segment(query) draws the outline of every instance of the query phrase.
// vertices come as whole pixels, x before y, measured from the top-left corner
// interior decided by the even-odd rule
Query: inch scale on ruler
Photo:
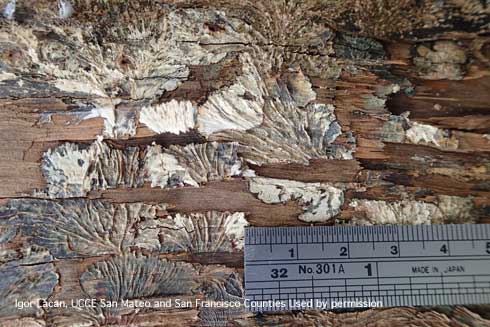
[[[417,306],[490,303],[490,225],[466,225],[370,226],[250,227],[245,230],[245,290],[246,306],[252,311],[277,311],[307,309],[332,309],[343,303],[359,304],[358,306]]]

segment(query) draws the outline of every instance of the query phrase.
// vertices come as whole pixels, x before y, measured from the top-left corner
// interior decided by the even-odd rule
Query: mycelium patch
[[[172,101],[151,106],[144,106],[141,110],[139,116],[139,122],[147,126],[148,128],[156,133],[163,133],[167,132],[175,134],[184,133],[196,127],[197,119],[197,108],[189,101],[184,101],[170,100]]]
[[[58,275],[55,270],[53,263],[53,258],[48,250],[34,246],[19,248],[15,248],[11,247],[0,251],[0,316],[5,317],[17,315],[19,310],[15,303],[32,303],[32,305],[23,308],[22,316],[36,316],[41,315],[43,311],[39,304],[39,299],[46,299],[51,296],[58,282]]]
[[[241,144],[240,153],[248,160],[257,164],[290,161],[307,163],[310,158],[325,158],[348,159],[352,158],[350,150],[339,145],[333,145],[334,140],[341,134],[341,128],[336,119],[333,105],[314,103],[316,96],[308,79],[301,70],[289,72],[280,82],[270,81],[266,83],[258,73],[253,63],[248,55],[242,55],[241,59],[244,65],[244,73],[233,86],[213,94],[199,110],[198,121],[198,130],[214,140],[236,140]],[[284,137],[288,138],[287,142],[283,142]]]
[[[340,213],[340,209],[344,201],[344,195],[343,190],[330,185],[319,183],[306,183],[288,180],[265,178],[258,177],[249,179],[249,188],[250,192],[257,194],[257,197],[266,203],[283,203],[292,200],[297,200],[302,204],[304,212],[297,218],[307,222],[326,222]]]
[[[144,158],[145,164],[142,171],[142,175],[145,181],[151,182],[152,187],[159,187],[163,188],[187,185],[194,186],[210,181],[219,180],[251,173],[244,164],[241,158],[238,157],[237,152],[238,145],[235,143],[222,143],[213,142],[201,144],[191,144],[184,147],[180,146],[171,146],[165,149],[158,145],[154,145],[147,148]]]
[[[452,148],[456,149],[458,147],[458,143],[456,139],[451,139],[449,132],[430,125],[415,122],[411,124],[411,126],[406,132],[406,137],[409,142],[415,144],[426,144],[437,147],[446,148]]]
[[[138,148],[127,148],[123,150],[114,149],[109,146],[99,138],[93,144],[86,146],[70,143],[65,143],[53,149],[49,149],[43,156],[41,164],[41,169],[47,185],[45,193],[48,197],[55,198],[82,197],[86,195],[90,190],[113,188],[122,185],[129,187],[135,187],[140,185],[138,172],[139,164],[138,158],[139,152]]]
[[[435,126],[415,122],[411,122],[408,118],[408,112],[399,116],[395,115],[391,115],[388,121],[384,124],[382,132],[382,140],[389,142],[419,144],[446,150],[457,150],[459,146],[459,141],[457,137],[451,134],[449,130],[441,129]]]
[[[265,86],[258,72],[251,59],[249,54],[244,54],[240,56],[243,75],[238,78],[235,84],[220,90],[210,95],[206,102],[199,108],[198,123],[198,127],[199,131],[206,135],[223,130],[232,130],[245,131],[261,124],[263,117],[264,96]]]
[[[303,109],[297,108],[293,103],[275,100],[267,102],[264,111],[264,120],[261,125],[246,132],[234,131],[225,131],[214,134],[209,138],[217,140],[236,141],[240,144],[240,153],[248,161],[255,164],[295,162],[306,164],[312,159],[322,158],[327,159],[352,159],[352,154],[350,149],[342,145],[333,143],[341,133],[341,128],[335,117],[333,105],[317,104],[311,104]]]
[[[296,2],[285,2],[269,1],[255,2],[245,1],[246,5],[236,9],[236,17],[247,17],[247,20],[235,25],[235,29],[242,32],[246,40],[247,50],[251,52],[252,57],[256,60],[256,64],[260,71],[269,72],[273,75],[284,68],[302,69],[308,76],[317,76],[323,78],[337,78],[340,72],[340,68],[333,57],[332,38],[334,33],[325,20],[316,19],[316,9],[313,3],[308,1]]]
[[[2,223],[0,230],[7,226],[13,227],[13,233],[29,239],[34,245],[49,249],[54,258],[61,259],[88,256],[116,255],[125,253],[131,249],[145,249],[161,253],[176,252],[232,252],[242,250],[244,243],[244,229],[248,224],[244,213],[240,212],[229,213],[212,211],[204,213],[166,215],[166,204],[157,205],[141,203],[114,204],[98,200],[76,199],[57,200],[15,199],[0,209],[0,215],[10,215],[8,222]],[[10,234],[11,230],[5,230]]]
[[[151,186],[164,188],[188,185],[196,187],[205,182],[225,179],[237,176],[252,176],[253,172],[248,169],[241,158],[237,156],[238,143],[219,143],[215,142],[200,144],[192,144],[185,146],[171,146],[167,148],[163,148],[159,145],[148,146],[140,158],[140,150],[136,147],[130,147],[120,150],[111,147],[99,137],[92,145],[83,145],[71,143],[65,143],[55,148],[48,150],[43,156],[41,167],[43,175],[46,181],[46,190],[36,191],[36,195],[53,198],[65,198],[86,196],[90,191],[121,187],[137,187],[142,186],[144,182],[149,182]]]
[[[57,201],[32,199],[32,200],[16,200],[10,200],[6,207],[0,209],[0,213],[9,212],[12,217],[8,223],[18,227],[24,237],[29,237],[32,243],[50,250],[53,256],[60,259],[84,256],[96,256],[108,254],[121,254],[133,244],[131,231],[137,231],[140,222],[156,218],[157,211],[165,211],[165,205],[150,205],[141,203],[119,204],[113,204],[96,200],[72,199]]]
[[[316,92],[312,90],[312,85],[307,76],[306,77],[300,69],[299,71],[288,74],[286,81],[286,86],[290,93],[293,101],[299,107],[304,107],[317,98]]]
[[[136,133],[136,116],[134,111],[128,110],[116,110],[116,106],[120,103],[120,99],[106,99],[102,98],[94,101],[90,113],[82,119],[87,119],[99,117],[104,118],[104,125],[103,136],[111,138],[118,138],[126,136],[134,136]]]
[[[413,59],[419,75],[423,78],[428,79],[443,79],[458,80],[462,79],[465,73],[465,64],[467,60],[465,50],[461,48],[458,44],[452,41],[437,41],[432,44],[432,48],[428,47],[425,45],[420,45],[416,48],[417,56]]]
[[[81,276],[79,282],[82,288],[83,295],[89,298],[101,298],[107,301],[115,301],[120,304],[115,307],[88,307],[67,308],[54,318],[62,326],[71,326],[75,323],[96,324],[103,324],[109,321],[118,321],[117,325],[130,326],[137,315],[149,312],[137,307],[121,306],[122,301],[128,301],[129,305],[141,300],[148,301],[174,295],[187,296],[192,295],[199,285],[196,270],[191,264],[179,262],[173,262],[153,256],[129,253],[105,260],[99,261],[89,267]],[[131,321],[126,324],[127,318]]]
[[[159,187],[163,188],[187,185],[198,187],[198,184],[189,174],[186,168],[180,164],[175,156],[167,153],[158,145],[153,145],[146,149],[144,158],[143,175],[145,181],[150,182],[152,187]]]
[[[77,145],[69,143],[65,143],[54,150],[49,150],[44,154],[41,166],[47,185],[47,193],[53,197],[59,197],[82,196],[86,195],[91,189],[92,180],[90,176],[92,172],[88,169],[96,162],[97,156],[94,148],[90,147],[86,149],[82,149]]]
[[[168,7],[158,6],[147,9],[162,16],[151,23],[139,19],[137,14],[112,20],[110,26],[104,25],[104,33],[95,34],[95,29],[83,28],[69,19],[74,9],[68,1],[60,1],[57,16],[66,19],[62,29],[47,16],[43,25],[11,24],[4,27],[4,33],[0,34],[0,42],[14,45],[21,59],[9,62],[0,70],[20,75],[26,74],[50,76],[50,84],[60,91],[79,96],[117,97],[124,96],[133,99],[156,99],[165,92],[176,89],[189,76],[189,65],[206,65],[218,62],[225,57],[229,50],[226,46],[204,47],[199,43],[217,43],[227,39],[231,42],[243,42],[241,37],[231,26],[226,29],[228,39],[220,35],[219,39],[212,33],[202,32],[196,35],[195,31],[206,31],[205,26],[218,19],[227,20],[222,13],[212,10],[173,10]],[[13,17],[15,6],[9,4],[3,11],[4,16]],[[43,35],[54,35],[56,39],[44,38]],[[103,24],[103,18],[93,24]]]
[[[209,299],[213,301],[234,301],[243,302],[244,300],[243,278],[238,274],[224,271],[225,272],[216,272],[213,277],[214,278],[203,281],[201,288]],[[216,308],[203,306],[198,313],[203,325],[212,326],[221,326],[232,320],[244,315],[246,311],[244,306],[232,308]]]
[[[363,224],[427,224],[450,223],[463,223],[472,222],[471,210],[473,210],[474,206],[471,198],[440,195],[436,203],[431,203],[412,200],[406,200],[391,202],[376,200],[355,199],[351,201],[349,205],[358,214],[354,213],[354,221]]]
[[[135,136],[137,124],[137,107],[121,105],[126,104],[120,98],[97,98],[89,101],[77,101],[69,106],[66,110],[55,110],[51,111],[47,110],[41,113],[38,122],[40,124],[52,123],[52,117],[57,115],[66,116],[70,119],[65,124],[77,124],[82,121],[97,118],[102,118],[104,126],[100,134],[105,138],[110,138],[114,139],[123,138],[131,136]]]
[[[262,96],[261,104],[263,104],[263,117],[259,127],[248,126],[249,129],[233,128],[218,130],[210,135],[208,139],[220,141],[237,141],[240,145],[239,152],[246,160],[255,164],[294,162],[308,164],[309,160],[317,158],[334,159],[352,159],[352,150],[341,144],[334,144],[335,139],[341,134],[341,128],[334,113],[335,109],[333,105],[312,102],[316,97],[311,84],[301,70],[291,70],[280,78],[261,81],[264,77],[257,75],[253,77],[261,80],[257,81],[266,87],[261,94],[254,94],[254,100],[258,101],[257,96]]]
[[[80,278],[80,283],[84,292],[89,296],[94,297],[101,297],[105,299],[116,301],[132,299],[147,298],[153,296],[159,296],[185,294],[189,294],[196,286],[195,280],[196,276],[196,271],[191,264],[179,262],[171,262],[155,257],[129,253],[98,262],[89,267]]]
[[[134,240],[134,246],[164,252],[180,252],[182,251],[194,253],[205,252],[230,252],[243,249],[244,241],[244,227],[248,225],[244,213],[239,212],[231,213],[227,212],[223,213],[213,211],[205,213],[179,214],[156,219],[147,219],[138,226],[140,230]]]
[[[231,273],[225,270],[220,271],[213,271],[212,279],[203,280],[201,288],[207,296],[211,299],[215,301],[242,301],[244,297],[243,279],[239,274],[235,273]]]

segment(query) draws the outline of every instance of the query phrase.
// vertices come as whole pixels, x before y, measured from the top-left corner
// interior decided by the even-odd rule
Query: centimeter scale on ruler
[[[379,303],[383,306],[445,305],[490,303],[490,225],[474,224],[461,225],[371,226],[251,227],[245,230],[245,290],[246,306],[253,311],[271,311],[315,308],[330,309],[333,303],[345,302],[352,303]]]

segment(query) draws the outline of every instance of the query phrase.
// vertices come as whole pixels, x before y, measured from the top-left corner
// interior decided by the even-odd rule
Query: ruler
[[[374,307],[447,305],[490,303],[490,225],[476,224],[461,225],[375,226],[356,226],[268,227],[250,227],[245,230],[245,306],[252,312],[316,309],[336,309]]]

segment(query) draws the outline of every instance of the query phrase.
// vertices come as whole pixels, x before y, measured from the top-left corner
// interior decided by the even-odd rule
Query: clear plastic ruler
[[[272,311],[374,307],[446,305],[490,303],[490,225],[459,225],[377,226],[291,227],[250,227],[245,230],[245,306],[252,311]]]

